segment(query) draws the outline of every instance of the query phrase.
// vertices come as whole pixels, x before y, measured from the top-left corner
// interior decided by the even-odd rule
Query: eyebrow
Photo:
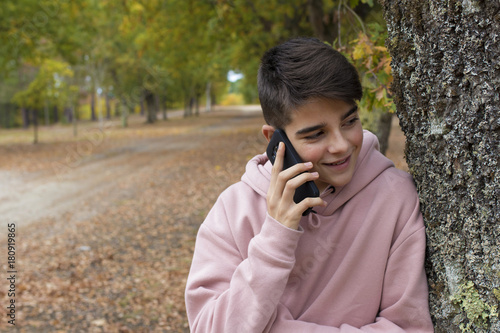
[[[343,115],[341,119],[344,120],[353,114],[358,111],[358,106],[356,105],[354,105],[350,110]]]
[[[328,124],[324,123],[319,124],[308,127],[300,129],[294,134],[297,135],[297,136],[312,132],[320,129],[326,126]],[[344,114],[341,119],[342,121],[346,119],[353,114],[358,111],[358,106],[354,105],[351,109]]]
[[[297,131],[296,131],[295,135],[298,136],[315,131],[320,129],[327,125],[325,124],[327,123],[320,123],[320,124],[309,127],[303,128]]]

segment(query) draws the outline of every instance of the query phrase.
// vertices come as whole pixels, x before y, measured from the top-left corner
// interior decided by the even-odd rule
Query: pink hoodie
[[[353,178],[350,183],[332,194],[329,188],[320,195],[328,203],[327,207],[316,207],[317,214],[310,214],[302,219],[299,230],[289,229],[269,216],[266,207],[266,193],[269,185],[271,166],[265,155],[259,155],[250,160],[241,181],[233,185],[222,193],[199,230],[192,264],[186,287],[186,309],[192,332],[383,332],[433,332],[428,305],[428,292],[424,268],[425,232],[416,191],[410,176],[394,167],[393,163],[378,152],[378,140],[369,132],[364,130],[364,140]]]

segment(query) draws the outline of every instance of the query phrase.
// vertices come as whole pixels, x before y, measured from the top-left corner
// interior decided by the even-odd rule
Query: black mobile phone
[[[283,166],[283,170],[284,170],[298,163],[302,163],[303,162],[286,135],[285,131],[280,129],[276,129],[273,134],[266,151],[268,157],[272,164],[274,164],[279,143],[284,141],[285,147],[285,152]],[[319,190],[313,181],[308,181],[295,190],[294,199],[295,204],[300,202],[307,197],[319,197]],[[309,207],[302,215],[304,216],[314,211]]]

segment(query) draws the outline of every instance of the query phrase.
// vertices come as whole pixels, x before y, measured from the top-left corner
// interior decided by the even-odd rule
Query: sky
[[[230,70],[227,75],[227,79],[231,82],[235,82],[242,78],[243,78],[243,74],[235,72],[236,71]]]

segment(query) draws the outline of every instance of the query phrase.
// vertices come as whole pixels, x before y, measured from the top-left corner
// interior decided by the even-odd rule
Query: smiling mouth
[[[325,165],[331,166],[335,166],[340,165],[346,163],[349,159],[350,156],[349,156],[344,159],[340,161],[332,163],[325,163]]]

